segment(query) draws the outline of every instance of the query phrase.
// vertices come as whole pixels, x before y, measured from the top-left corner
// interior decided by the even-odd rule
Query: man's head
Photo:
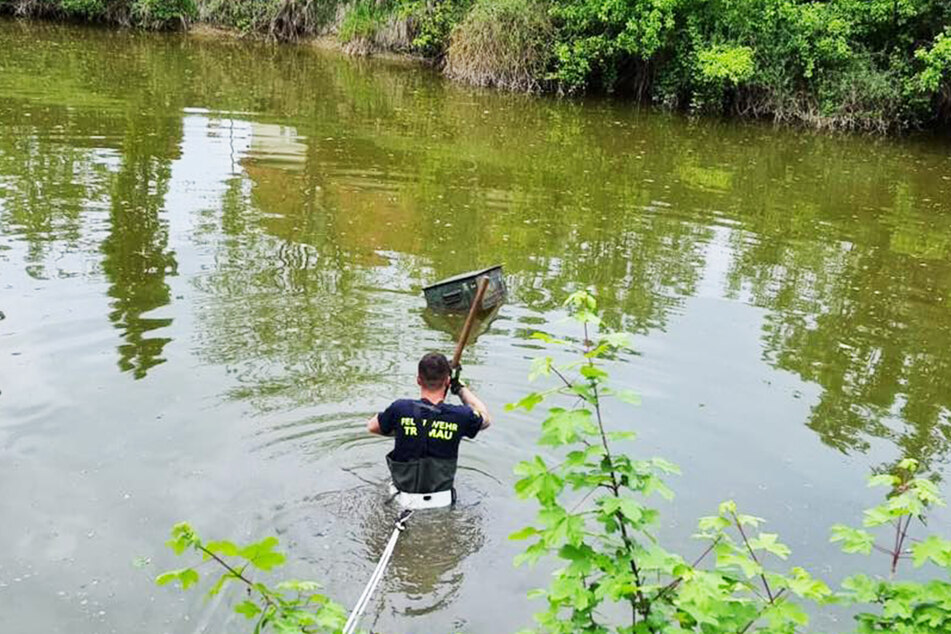
[[[423,356],[419,362],[418,367],[418,376],[417,381],[421,388],[428,391],[437,391],[444,390],[447,386],[449,382],[451,370],[449,362],[443,354],[435,352],[430,352]]]

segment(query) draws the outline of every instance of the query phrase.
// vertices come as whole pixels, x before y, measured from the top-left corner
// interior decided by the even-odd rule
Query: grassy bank
[[[450,77],[481,85],[520,90],[578,93],[589,91],[623,93],[638,101],[690,112],[734,115],[803,123],[814,127],[887,131],[946,125],[951,119],[951,2],[944,0],[564,0],[189,0],[0,0],[0,11],[20,15],[110,22],[148,28],[182,28],[195,21],[286,41],[334,33],[350,52],[364,54],[379,50],[412,52],[435,60]]]

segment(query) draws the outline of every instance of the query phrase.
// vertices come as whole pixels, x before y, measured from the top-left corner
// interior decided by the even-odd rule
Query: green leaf
[[[249,600],[245,600],[235,606],[234,610],[235,612],[244,616],[248,619],[252,619],[261,612],[261,608],[255,603]]]
[[[720,516],[705,516],[698,519],[698,527],[700,531],[709,532],[719,532],[732,525],[730,521]]]
[[[217,555],[226,556],[237,556],[239,549],[235,544],[229,541],[213,541],[205,544],[205,548],[209,551]]]
[[[155,580],[156,584],[162,586],[174,581],[178,581],[181,585],[182,589],[187,589],[197,583],[199,579],[198,573],[194,570],[190,568],[186,568],[177,570],[168,571],[157,576]]]
[[[883,506],[877,506],[864,511],[863,525],[870,527],[880,526],[889,523],[896,516]]]
[[[508,537],[509,540],[517,541],[526,539],[532,536],[539,534],[539,531],[535,527],[529,526],[518,531],[511,533]]]
[[[598,404],[598,398],[595,394],[590,384],[584,383],[576,383],[571,386],[571,391],[579,396],[587,402],[594,405]]]
[[[596,310],[597,306],[597,302],[593,294],[587,290],[580,290],[572,293],[567,297],[564,303],[565,306],[581,310],[592,311]]]
[[[590,380],[598,381],[604,378],[608,377],[608,373],[594,365],[584,365],[579,369],[582,376]]]
[[[567,343],[566,341],[556,338],[544,332],[538,331],[531,334],[532,339],[540,340],[546,343],[551,344],[563,344]]]
[[[841,584],[843,588],[852,592],[855,600],[861,603],[869,603],[878,601],[880,584],[872,580],[865,575],[852,575],[845,579]]]
[[[606,345],[614,349],[628,349],[632,348],[632,342],[633,338],[631,334],[626,332],[611,332],[602,336],[599,343]]]
[[[916,459],[912,458],[906,458],[899,461],[898,466],[899,468],[913,473],[917,471],[919,463]]]
[[[790,624],[805,626],[808,622],[808,617],[798,605],[786,600],[779,600],[765,609],[763,615],[769,625],[777,631],[787,631],[786,627]]]
[[[542,542],[538,542],[531,545],[524,551],[515,557],[513,561],[514,565],[517,567],[525,563],[527,563],[531,565],[537,562],[547,551],[545,546]]]
[[[278,544],[277,537],[269,536],[259,542],[248,545],[238,551],[238,555],[246,559],[252,566],[261,570],[267,571],[283,564],[286,558],[282,553],[273,551]]]
[[[743,514],[738,514],[735,520],[742,526],[746,526],[757,527],[766,521],[762,518],[755,516]]]
[[[859,529],[855,529],[842,524],[838,524],[831,527],[831,534],[830,542],[843,542],[842,550],[847,553],[855,553],[870,554],[874,544],[874,537],[866,531]]]
[[[578,441],[582,435],[589,435],[597,431],[591,420],[591,412],[586,409],[565,410],[561,408],[551,408],[549,416],[542,422],[542,435],[538,442],[541,445],[558,446],[572,443]]]
[[[942,538],[935,535],[931,535],[922,541],[912,545],[913,563],[916,568],[921,566],[929,560],[933,561],[936,565],[946,568],[951,568],[951,541]]]
[[[200,545],[200,541],[197,535],[189,524],[184,521],[173,526],[171,533],[171,537],[165,544],[174,551],[176,555],[180,555],[188,548],[192,546]]]
[[[940,492],[936,484],[929,480],[921,478],[916,478],[911,484],[911,488],[918,500],[925,504],[943,506],[944,502],[940,496]]]
[[[657,493],[666,500],[672,500],[674,497],[674,493],[672,489],[670,489],[662,479],[653,475],[651,475],[643,479],[644,484],[642,490],[643,495],[648,496],[656,492]]]
[[[816,579],[809,573],[801,567],[794,567],[791,571],[791,576],[785,579],[785,585],[796,595],[816,601],[820,601],[831,595],[831,590],[823,581]]]
[[[164,586],[178,578],[180,570],[172,570],[174,571],[169,571],[159,574],[155,579],[155,583],[160,586]]]
[[[179,580],[181,583],[183,590],[187,590],[190,587],[198,583],[199,579],[198,573],[194,570],[189,568],[182,571],[179,575]]]
[[[662,458],[655,457],[650,460],[651,464],[658,470],[665,473],[679,475],[681,472],[679,466]]]
[[[715,550],[716,556],[717,569],[730,568],[735,568],[741,570],[744,575],[748,578],[761,574],[763,570],[761,566],[744,554],[739,553],[730,548],[723,544]]]
[[[782,559],[786,559],[792,551],[786,546],[778,541],[778,535],[773,533],[760,533],[757,537],[749,540],[749,546],[754,550],[762,550],[773,554]]]
[[[621,498],[620,510],[622,515],[631,522],[636,524],[641,520],[644,515],[644,510],[643,506],[633,499],[629,498]]]
[[[552,503],[564,487],[564,480],[548,470],[547,466],[540,456],[535,456],[532,461],[524,461],[515,466],[515,474],[525,476],[515,483],[515,491],[520,498],[535,497],[543,505]]]
[[[530,411],[537,405],[542,402],[545,398],[543,394],[536,392],[532,392],[516,403],[506,405],[506,410],[510,411],[521,408]]]
[[[628,522],[637,525],[641,524],[644,517],[644,507],[634,499],[623,497],[616,497],[612,495],[608,495],[599,499],[597,503],[603,516],[613,516],[619,514]]]
[[[718,512],[721,516],[735,514],[737,511],[737,507],[735,501],[731,500],[728,500],[721,503],[718,508]]]
[[[540,376],[546,376],[550,375],[553,364],[553,359],[549,356],[532,359],[531,370],[529,374],[529,381],[533,381]]]
[[[870,477],[868,480],[868,487],[885,486],[892,488],[897,485],[900,481],[898,478],[890,474],[881,474]]]
[[[570,544],[566,544],[559,549],[558,556],[563,559],[570,561],[569,571],[573,574],[580,575],[589,575],[594,569],[594,564],[596,553],[589,547],[585,545],[578,546]]]
[[[217,581],[208,592],[208,596],[216,596],[221,590],[226,583],[233,579],[238,578],[230,572],[226,572],[221,575]]]

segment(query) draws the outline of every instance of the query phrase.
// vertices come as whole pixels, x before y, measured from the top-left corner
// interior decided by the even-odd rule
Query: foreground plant
[[[569,297],[567,305],[584,332],[581,342],[561,341],[542,333],[535,336],[550,344],[575,350],[579,359],[559,366],[550,355],[536,361],[533,374],[554,377],[560,384],[545,391],[534,392],[515,405],[530,411],[545,400],[561,397],[574,401],[569,407],[553,406],[542,423],[540,445],[554,447],[562,461],[550,466],[540,455],[518,465],[517,493],[524,498],[534,498],[540,506],[537,523],[510,536],[514,539],[536,539],[517,560],[534,562],[544,555],[555,555],[566,564],[555,572],[550,588],[537,592],[548,600],[548,610],[536,617],[545,632],[708,632],[791,631],[808,620],[792,597],[823,600],[831,591],[799,567],[784,575],[763,566],[769,556],[785,559],[790,551],[773,534],[760,531],[761,519],[739,513],[734,502],[721,504],[717,515],[700,519],[698,536],[709,544],[693,563],[661,546],[653,534],[660,513],[646,502],[652,494],[673,497],[662,476],[677,472],[677,467],[660,458],[636,460],[612,447],[613,442],[633,439],[633,434],[606,419],[603,407],[608,397],[637,404],[636,393],[611,387],[604,361],[630,345],[627,334],[607,332],[596,313],[596,301],[590,293],[580,292]],[[612,604],[627,606],[623,613],[618,610],[604,610]],[[697,567],[710,559],[708,570]]]
[[[925,526],[925,512],[929,507],[945,505],[933,481],[917,477],[918,461],[906,458],[898,464],[897,474],[882,474],[871,477],[868,485],[889,487],[890,492],[885,502],[865,511],[863,530],[841,525],[832,526],[832,541],[842,542],[844,552],[869,554],[874,550],[887,555],[889,562],[889,578],[872,578],[862,574],[850,576],[843,583],[844,592],[840,596],[845,603],[861,606],[875,606],[876,612],[862,612],[857,615],[859,633],[892,632],[899,634],[935,634],[951,632],[951,541],[934,534],[919,539],[910,532],[912,524]],[[916,569],[928,564],[944,571],[946,579],[934,579],[925,583],[895,580],[901,563],[909,558]],[[885,544],[866,528],[876,530],[886,538]]]
[[[206,594],[210,597],[217,595],[231,582],[244,587],[246,598],[234,606],[234,611],[254,621],[253,633],[271,631],[285,633],[293,632],[310,634],[340,632],[346,620],[346,613],[343,607],[317,592],[320,584],[310,581],[286,580],[272,587],[251,578],[251,571],[270,571],[284,564],[287,559],[284,554],[275,550],[278,544],[277,537],[267,537],[260,541],[240,546],[228,541],[203,542],[188,523],[179,523],[172,528],[171,539],[165,543],[177,556],[191,550],[202,557],[196,565],[160,574],[155,580],[158,585],[177,583],[185,590],[198,584],[200,578],[197,567],[211,562],[222,572]]]
[[[539,332],[535,337],[553,346],[575,351],[577,360],[560,365],[550,355],[534,361],[532,377],[549,376],[557,385],[531,394],[509,408],[530,410],[550,399],[568,400],[568,407],[551,406],[541,424],[540,443],[559,455],[553,462],[537,456],[518,465],[516,491],[520,497],[534,499],[540,506],[537,523],[511,535],[511,539],[535,539],[515,562],[535,562],[547,555],[562,562],[548,588],[533,593],[547,599],[548,609],[535,617],[545,632],[684,633],[798,632],[809,624],[804,604],[842,603],[872,608],[858,615],[858,632],[934,633],[951,631],[951,586],[945,580],[897,582],[854,575],[843,584],[844,592],[833,593],[825,583],[798,566],[781,573],[770,566],[791,554],[775,533],[761,531],[764,519],[740,513],[732,500],[720,504],[716,515],[700,518],[696,537],[707,545],[693,561],[662,547],[654,535],[660,513],[648,503],[651,494],[673,497],[662,477],[678,471],[675,466],[660,458],[637,460],[617,450],[616,442],[633,439],[633,434],[605,416],[606,398],[637,404],[636,393],[611,387],[605,362],[630,346],[628,335],[606,331],[596,313],[596,301],[590,293],[571,294],[566,304],[584,333],[580,341],[563,341]],[[951,571],[951,542],[934,536],[907,547],[912,519],[923,520],[926,508],[941,502],[933,482],[911,476],[917,463],[907,459],[898,465],[904,476],[878,475],[871,483],[891,485],[895,490],[885,503],[866,512],[867,528],[891,524],[895,531],[893,548],[878,547],[871,532],[839,526],[833,527],[832,541],[843,541],[844,551],[869,553],[874,548],[890,553],[893,576],[900,560],[911,556],[917,566],[929,561]]]

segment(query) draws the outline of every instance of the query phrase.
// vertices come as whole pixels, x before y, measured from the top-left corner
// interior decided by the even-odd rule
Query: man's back
[[[483,417],[468,406],[451,405],[442,401],[435,404],[424,398],[416,400],[406,399],[397,400],[378,416],[381,433],[395,438],[394,449],[386,456],[396,487],[405,492],[428,493],[452,488],[456,467],[459,445],[463,437],[474,438],[483,427]]]
[[[480,430],[490,427],[488,408],[458,378],[458,366],[454,377],[448,361],[441,353],[427,353],[419,362],[417,380],[422,398],[416,400],[402,399],[395,401],[383,412],[372,417],[367,424],[368,432],[395,437],[394,449],[386,456],[395,488],[404,493],[433,493],[451,490],[453,486],[459,445],[463,437],[474,438]],[[444,401],[450,391],[462,400],[463,406],[450,405]]]

